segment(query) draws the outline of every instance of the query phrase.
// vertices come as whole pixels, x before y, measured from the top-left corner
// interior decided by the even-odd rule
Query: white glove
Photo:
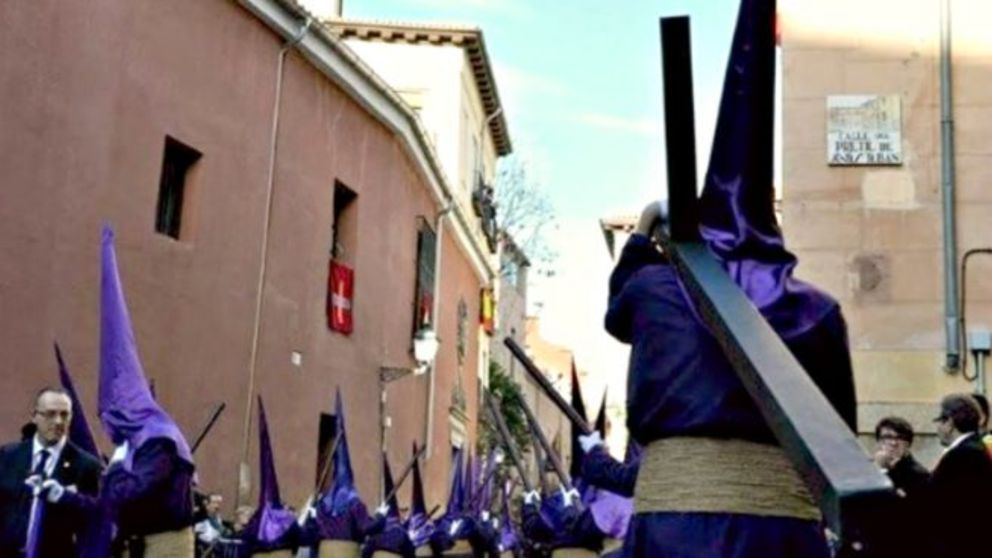
[[[500,523],[499,518],[493,518],[492,523],[493,528],[495,529],[499,529]]]
[[[480,514],[480,519],[484,522],[485,522],[489,521],[490,517],[490,515],[489,511],[483,510]]]
[[[389,503],[383,503],[378,507],[376,508],[375,513],[376,515],[384,517],[388,514],[389,510]]]
[[[525,493],[523,497],[524,504],[531,505],[529,504],[537,505],[541,501],[540,494],[536,490],[532,490],[532,491]]]
[[[129,447],[128,442],[126,441],[116,447],[109,461],[108,465],[110,465],[122,461],[126,457]]]
[[[307,521],[316,516],[316,510],[310,503],[304,507],[300,513],[297,518],[297,523],[301,528],[307,524]]]
[[[604,443],[598,431],[595,431],[587,435],[579,435],[578,440],[584,453],[588,453],[594,448],[603,446]]]
[[[315,515],[316,510],[314,509],[313,496],[309,496],[302,508],[297,517],[297,523],[301,528],[305,525],[308,519]]]
[[[450,525],[449,530],[449,536],[455,536],[460,527],[462,520],[458,519],[453,521]]]
[[[60,501],[66,490],[57,480],[49,479],[41,483],[40,492],[45,493],[49,503],[56,503]]]
[[[566,507],[571,506],[580,499],[580,495],[574,488],[566,489],[562,488],[563,502]]]
[[[40,494],[43,482],[43,478],[39,475],[30,475],[23,483],[30,488],[34,496]]]

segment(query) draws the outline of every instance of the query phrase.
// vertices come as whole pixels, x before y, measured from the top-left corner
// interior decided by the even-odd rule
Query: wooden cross
[[[661,32],[670,231],[662,244],[705,323],[716,338],[777,439],[817,503],[829,528],[851,549],[869,555],[875,549],[876,527],[894,494],[891,482],[872,462],[851,432],[774,330],[714,258],[700,238],[697,188],[689,23],[688,17],[661,18]]]

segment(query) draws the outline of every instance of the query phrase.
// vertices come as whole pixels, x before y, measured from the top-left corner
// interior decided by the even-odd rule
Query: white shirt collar
[[[44,449],[48,450],[50,454],[45,467],[46,476],[51,476],[53,471],[67,442],[67,436],[63,436],[58,442],[51,446],[45,446],[36,434],[33,438],[32,447],[32,452],[31,469],[33,470],[38,458],[39,453]]]

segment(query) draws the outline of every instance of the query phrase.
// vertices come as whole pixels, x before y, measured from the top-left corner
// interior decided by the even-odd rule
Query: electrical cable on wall
[[[992,255],[992,247],[986,247],[984,248],[977,248],[966,251],[962,258],[960,278],[961,283],[960,294],[960,316],[961,326],[959,334],[959,345],[962,349],[961,372],[963,378],[970,382],[975,382],[978,378],[977,370],[974,375],[969,375],[967,371],[968,351],[966,312],[967,264],[969,258],[974,255],[981,254]]]

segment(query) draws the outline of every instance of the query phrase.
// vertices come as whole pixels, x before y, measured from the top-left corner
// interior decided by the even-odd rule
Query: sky
[[[706,163],[739,0],[620,0],[593,2],[586,0],[344,0],[344,17],[417,22],[466,24],[481,28],[508,124],[515,156],[524,160],[530,174],[549,197],[557,217],[548,239],[558,253],[554,277],[533,280],[529,293],[531,308],[540,318],[542,336],[574,350],[578,366],[591,372],[589,383],[583,386],[586,400],[597,401],[606,382],[610,383],[611,404],[622,404],[622,388],[626,375],[626,350],[603,331],[608,276],[612,266],[599,225],[600,217],[639,214],[644,205],[665,195],[659,17],[690,15],[699,177]]]

